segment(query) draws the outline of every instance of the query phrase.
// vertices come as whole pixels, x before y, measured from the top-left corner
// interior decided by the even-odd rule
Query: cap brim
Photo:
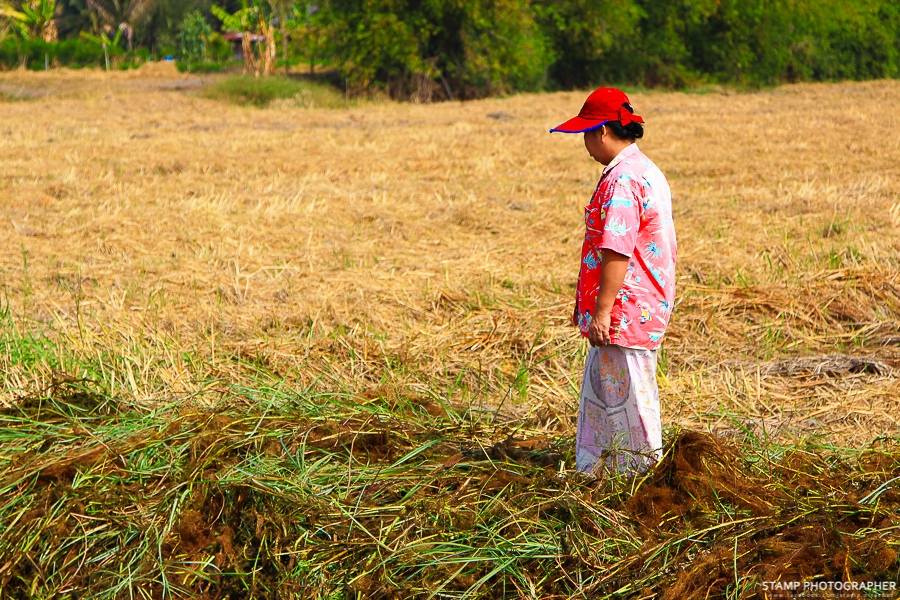
[[[586,119],[579,116],[576,116],[557,126],[549,130],[552,134],[553,132],[572,133],[582,133],[599,127],[607,122],[606,120],[599,121]]]

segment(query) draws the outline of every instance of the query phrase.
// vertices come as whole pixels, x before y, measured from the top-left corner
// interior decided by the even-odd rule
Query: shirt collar
[[[636,143],[632,142],[621,150],[610,162],[604,169],[602,174],[605,175],[610,171],[624,159],[638,151],[638,147]]]

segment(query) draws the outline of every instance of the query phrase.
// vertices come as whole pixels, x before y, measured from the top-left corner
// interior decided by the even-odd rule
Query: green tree
[[[534,0],[533,9],[543,30],[547,32],[553,46],[555,59],[550,67],[549,76],[555,85],[565,88],[578,87],[589,87],[622,75],[611,65],[610,52],[636,34],[639,21],[645,13],[634,0]]]
[[[805,58],[809,67],[808,76],[814,79],[825,80],[895,77],[898,72],[898,61],[900,57],[900,7],[896,3],[873,0],[862,0],[852,3],[847,3],[836,0],[797,0],[800,10],[808,16],[803,24],[804,36],[808,43],[808,52]]]
[[[108,33],[117,29],[123,32],[128,50],[133,50],[134,31],[149,15],[154,5],[154,0],[87,0],[87,6],[100,22],[102,29]]]
[[[329,51],[327,32],[333,18],[330,12],[330,6],[326,3],[322,3],[315,0],[299,0],[293,2],[286,25],[292,38],[300,49],[309,67],[309,73],[314,73],[318,62],[327,58]]]
[[[554,60],[551,44],[537,22],[527,0],[334,0],[328,4],[329,23],[328,34],[330,55],[352,92],[380,86],[393,96],[427,100],[438,97],[469,98],[518,90],[535,90],[545,86],[548,65]]]
[[[265,0],[244,0],[241,7],[232,13],[218,5],[212,5],[211,9],[213,13],[222,23],[223,29],[242,33],[242,50],[245,73],[252,72],[257,76],[273,74],[277,49],[276,44],[272,4]],[[254,44],[250,38],[255,35],[262,36],[262,43]]]
[[[207,41],[213,30],[199,10],[195,10],[185,15],[179,30],[179,59],[190,62],[203,61],[207,59],[206,49]]]
[[[287,73],[288,65],[290,58],[290,49],[288,41],[288,32],[290,23],[290,19],[294,3],[294,0],[268,0],[273,16],[272,21],[273,27],[277,27],[281,38],[279,46],[281,50],[281,58]]]
[[[99,34],[95,35],[85,31],[80,32],[79,37],[87,42],[100,46],[102,49],[105,68],[108,72],[111,67],[111,62],[110,58],[113,51],[117,49],[121,51],[119,44],[124,31],[122,28],[109,31],[101,31]]]
[[[609,71],[612,81],[637,82],[652,86],[685,86],[698,80],[698,75],[691,65],[691,51],[689,40],[698,35],[710,15],[714,13],[719,0],[636,0],[640,10],[640,18],[632,35],[626,36],[609,51]]]
[[[27,0],[14,7],[8,4],[0,4],[0,16],[5,17],[11,24],[14,30],[25,40],[39,39],[47,44],[57,41],[58,33],[55,21],[56,0]],[[43,54],[45,71],[50,68],[50,58],[49,49],[45,46]]]
[[[78,37],[80,31],[92,29],[93,24],[91,11],[87,7],[87,0],[56,0],[56,16],[55,21],[59,31],[59,35],[60,39]]]
[[[764,84],[777,82],[786,71],[790,41],[794,35],[792,17],[783,0],[720,0],[713,9],[685,33],[685,42],[689,55],[683,58],[691,70],[715,80],[745,84]]]
[[[439,25],[431,31],[425,45],[428,60],[433,61],[442,77],[442,84],[451,86],[454,95],[466,98],[523,90],[536,90],[544,88],[547,83],[548,68],[554,60],[552,44],[540,26],[528,0],[442,0],[425,3],[425,20]]]
[[[25,39],[41,39],[46,42],[54,42],[58,36],[55,20],[56,0],[27,0],[15,6],[7,3],[0,3],[0,16],[5,17],[19,35]]]
[[[386,87],[399,95],[409,93],[413,82],[429,81],[435,71],[421,55],[418,37],[433,26],[413,12],[404,10],[406,3],[401,0],[378,2],[367,0],[335,0],[329,8],[330,19],[327,34],[329,41],[329,51],[346,83],[348,90],[354,93],[362,92],[377,86]]]
[[[148,48],[157,55],[179,54],[179,40],[181,28],[186,16],[191,12],[198,11],[206,17],[209,23],[211,0],[155,0],[153,8],[143,21],[141,27],[135,31],[134,44]]]

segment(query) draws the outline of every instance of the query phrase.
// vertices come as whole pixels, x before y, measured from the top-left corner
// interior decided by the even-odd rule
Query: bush
[[[402,2],[396,2],[377,10],[358,0],[338,0],[334,9],[345,18],[333,19],[329,30],[330,50],[349,89],[356,94],[377,86],[391,89],[395,95],[411,96],[422,81],[430,81],[438,74],[420,50],[418,36],[432,26],[420,16],[397,9]]]
[[[450,21],[457,26],[436,32],[435,39],[431,41],[439,68],[451,88],[459,88],[459,95],[466,98],[523,90],[542,90],[547,82],[547,72],[554,59],[550,41],[539,26],[527,2],[516,0],[497,0],[492,2],[461,2],[450,6],[455,18]],[[455,48],[461,49],[454,55]]]
[[[276,100],[286,99],[295,100],[298,106],[331,108],[345,106],[346,102],[342,94],[329,86],[291,78],[275,76],[268,77],[234,76],[215,83],[204,90],[203,95],[209,98],[227,101],[239,105],[264,107]]]
[[[202,73],[218,73],[237,67],[240,63],[236,60],[232,46],[221,34],[210,31],[202,34],[202,48],[188,44],[187,39],[191,37],[185,28],[182,32],[182,38],[176,65],[179,72]],[[197,17],[204,18],[197,11],[191,19],[192,23],[186,23],[185,27],[194,28],[194,35],[201,35],[196,33],[202,26],[198,25]]]
[[[202,62],[207,60],[207,41],[212,32],[211,28],[202,14],[198,9],[186,14],[179,29],[179,47],[177,59],[191,62]]]
[[[101,46],[81,39],[72,39],[49,43],[39,39],[26,39],[10,37],[0,41],[0,66],[7,68],[16,68],[23,66],[35,70],[45,69],[45,60],[52,65],[57,64],[62,66],[79,67],[98,65],[103,63],[103,54]]]
[[[21,63],[20,58],[18,39],[10,37],[0,39],[0,67],[9,68],[15,68]]]
[[[151,55],[149,50],[145,48],[135,48],[133,51],[122,54],[118,56],[114,63],[115,68],[122,70],[128,70],[140,67],[141,66],[151,60]]]
[[[293,37],[279,47],[291,50],[313,69],[318,64],[331,65],[352,94],[383,90],[395,97],[425,101],[442,98],[466,99],[495,94],[551,88],[589,87],[612,82],[650,86],[682,87],[704,84],[771,85],[786,81],[891,78],[900,71],[900,4],[885,0],[670,0],[297,0],[279,16]],[[226,70],[235,61],[232,45],[210,29],[201,11],[205,5],[164,0],[153,21],[173,30],[178,22],[178,68],[196,73]],[[73,67],[104,65],[103,50],[99,37],[82,34],[81,38],[51,43],[9,37],[0,41],[0,67],[43,69],[47,63]],[[109,45],[113,66],[128,68],[146,61],[147,53],[126,54],[120,46]],[[294,64],[279,53],[278,66]],[[175,36],[169,35],[166,42],[175,46]]]
[[[57,49],[56,58],[59,64],[65,66],[79,68],[77,67],[100,66],[104,65],[104,57],[103,48],[101,44],[97,42],[80,38],[75,38],[61,41],[57,43]]]
[[[214,32],[208,36],[206,48],[207,54],[207,60],[226,63],[235,61],[236,59],[233,48],[230,42],[224,39],[222,35]]]
[[[181,60],[176,60],[176,67],[179,72],[198,73],[220,73],[225,71],[232,66],[223,62],[203,61],[198,61],[194,62]]]
[[[549,67],[548,78],[557,87],[569,88],[576,87],[591,87],[599,81],[608,80],[612,73],[607,55],[612,48],[625,43],[634,33],[643,12],[635,2],[616,0],[573,0],[562,2],[554,0],[536,0],[533,5],[536,16],[553,49],[554,60]]]
[[[549,69],[554,83],[559,87],[586,86],[612,81],[653,86],[680,87],[707,82],[757,86],[789,81],[894,77],[898,71],[900,12],[896,4],[880,0],[862,0],[853,4],[835,0],[619,0],[545,2],[538,0],[534,5],[544,29],[550,32],[558,59]]]
[[[469,98],[512,91],[593,86],[606,81],[654,86],[681,87],[709,83],[727,83],[754,86],[806,79],[819,80],[897,76],[899,59],[900,7],[885,0],[861,0],[852,4],[836,0],[459,0],[416,2],[410,0],[334,0],[317,20],[330,44],[325,49],[352,93],[381,87],[393,96],[426,100],[436,97]]]
[[[804,39],[807,43],[807,52],[805,58],[808,62],[807,74],[811,79],[822,80],[854,79],[894,77],[898,74],[900,18],[900,9],[896,4],[876,2],[843,3],[837,0],[822,0],[822,3],[812,3],[806,7],[808,17],[797,25],[803,28]]]
[[[26,39],[9,37],[0,41],[0,67],[12,69],[22,66],[32,70],[43,70],[48,63],[52,66],[62,66],[71,68],[100,67],[105,66],[104,55],[102,44],[94,39],[84,37],[48,42],[38,39]],[[118,46],[110,45],[109,52],[114,68],[130,69],[142,65],[150,59],[150,51],[144,48],[138,48],[129,53]]]
[[[381,87],[393,96],[426,100],[436,97],[469,98],[518,90],[535,90],[543,87],[553,56],[549,42],[537,22],[527,0],[437,0],[422,3],[409,0],[396,0],[374,3],[363,0],[336,0],[331,6],[333,13],[326,21],[326,37],[331,45],[327,49],[352,92]]]

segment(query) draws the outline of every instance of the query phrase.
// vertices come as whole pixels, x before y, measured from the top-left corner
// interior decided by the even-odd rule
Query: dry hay
[[[761,370],[766,376],[788,376],[795,377],[800,375],[829,376],[840,376],[855,373],[869,373],[879,375],[890,375],[890,367],[878,360],[839,354],[821,356],[803,357],[773,361],[763,366]]]
[[[24,331],[38,331],[102,373],[112,392],[146,405],[182,397],[209,404],[230,395],[230,385],[263,369],[296,386],[322,385],[365,396],[387,384],[401,394],[437,394],[531,416],[553,430],[570,431],[583,346],[566,323],[576,271],[581,207],[597,173],[574,137],[549,136],[545,129],[580,105],[581,93],[518,96],[506,99],[435,105],[369,104],[346,110],[249,109],[220,104],[180,89],[193,78],[162,74],[2,73],[0,83],[41,95],[33,100],[2,104],[0,257],[5,299]],[[678,309],[665,347],[664,420],[692,427],[728,427],[726,413],[777,424],[778,436],[823,431],[838,441],[864,442],[872,432],[897,429],[897,375],[867,373],[844,380],[764,370],[769,361],[840,352],[897,367],[898,293],[898,136],[883,135],[876,147],[858,134],[874,125],[884,132],[896,131],[897,82],[789,86],[752,94],[633,93],[650,126],[642,146],[665,170],[673,185],[679,242]],[[2,364],[4,401],[42,390],[53,376],[48,367]],[[843,411],[825,410],[842,397]]]

